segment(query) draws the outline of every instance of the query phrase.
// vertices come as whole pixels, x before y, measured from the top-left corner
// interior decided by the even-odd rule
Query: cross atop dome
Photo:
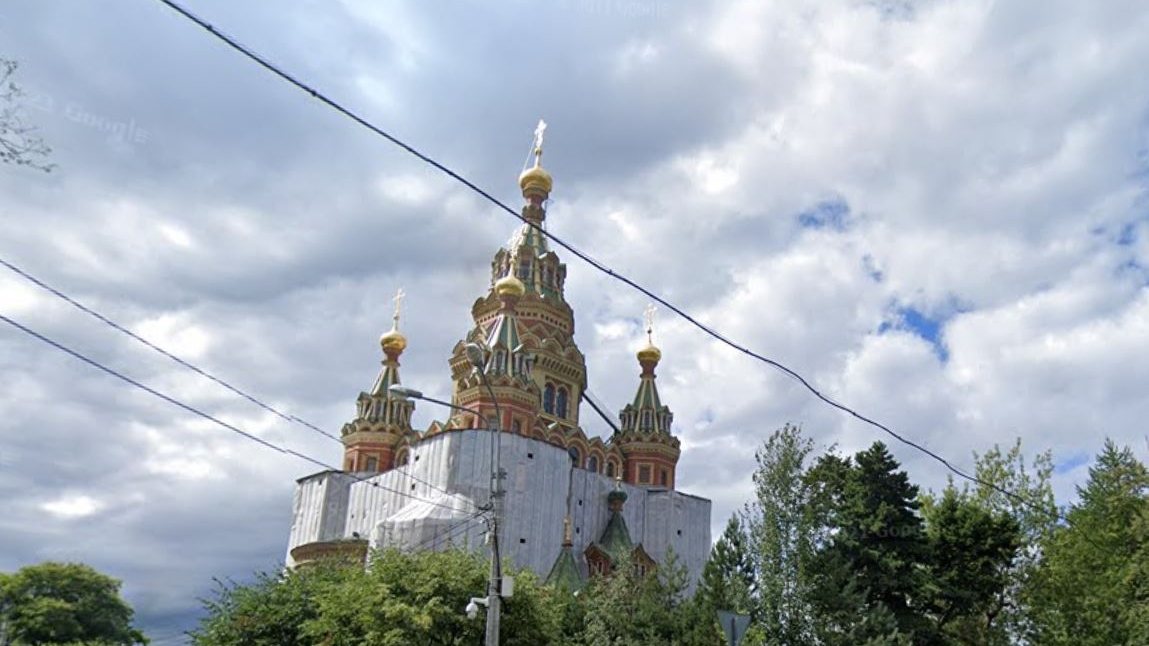
[[[543,146],[544,136],[547,125],[544,120],[540,119],[538,124],[534,132],[535,136],[533,148],[533,153],[535,157],[535,166],[541,165],[541,158],[543,150]]]
[[[653,375],[653,368],[661,358],[661,351],[654,345],[652,340],[654,325],[654,318],[657,311],[652,302],[644,311],[644,315],[646,324],[647,345],[636,354],[645,374],[649,372]]]
[[[399,331],[399,324],[401,315],[402,301],[406,295],[402,288],[400,288],[393,299],[394,305],[393,324],[391,330],[383,334],[380,338],[380,343],[384,352],[390,360],[394,360],[401,354],[406,347],[407,343],[406,339]]]
[[[406,295],[403,289],[400,287],[397,291],[393,299],[394,304],[393,325],[393,329],[398,330],[401,314],[402,306],[402,302]]]
[[[533,152],[535,159],[535,163],[533,167],[525,171],[520,175],[519,182],[524,197],[532,203],[541,203],[549,194],[553,187],[553,181],[549,173],[542,168],[541,163],[544,136],[547,125],[541,118],[534,132],[535,136]]]
[[[644,314],[646,323],[646,332],[649,345],[653,345],[652,336],[654,325],[654,319],[657,308],[655,308],[653,302],[644,310]]]

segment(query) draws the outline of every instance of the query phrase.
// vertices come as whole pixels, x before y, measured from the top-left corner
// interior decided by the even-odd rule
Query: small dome
[[[637,357],[641,363],[651,362],[657,363],[661,358],[661,352],[657,347],[652,344],[649,344],[645,347],[637,352]]]
[[[385,353],[401,353],[406,347],[407,343],[406,338],[395,328],[383,334],[380,339],[380,344]]]
[[[502,278],[495,283],[494,288],[495,293],[501,297],[505,296],[520,297],[524,294],[526,289],[524,284],[517,278],[511,275]]]
[[[621,489],[621,487],[608,492],[607,499],[609,503],[625,503],[628,497],[627,493]]]
[[[524,193],[531,189],[537,189],[547,194],[550,193],[553,187],[553,181],[551,175],[538,164],[520,174],[519,182],[520,188]]]

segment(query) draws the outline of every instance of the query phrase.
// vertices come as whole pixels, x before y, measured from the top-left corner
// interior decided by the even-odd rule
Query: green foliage
[[[712,549],[711,554],[703,570],[699,587],[700,600],[716,611],[720,609],[741,613],[749,613],[754,609],[753,594],[755,583],[755,569],[750,557],[749,546],[749,539],[741,524],[739,516],[735,514],[730,518],[723,534]]]
[[[198,629],[192,632],[193,642],[202,646],[224,646],[238,644],[249,646],[300,646],[313,643],[303,636],[303,626],[317,617],[316,602],[330,591],[353,584],[362,571],[362,567],[331,563],[320,563],[305,569],[275,574],[259,573],[251,584],[223,583],[218,581],[214,599],[203,601],[206,614]]]
[[[926,504],[922,512],[926,520],[930,551],[928,570],[930,584],[928,592],[939,643],[968,644],[1009,644],[1008,633],[996,620],[1001,608],[1001,599],[1008,587],[1010,570],[1021,540],[1019,525],[1015,519],[1003,512],[991,512],[980,502],[967,494],[959,493],[952,485],[944,491],[940,502]]]
[[[851,466],[843,473],[841,460],[829,459],[820,471],[844,484],[837,506],[831,513],[835,531],[825,546],[818,551],[811,564],[819,590],[815,596],[815,609],[824,618],[823,639],[830,644],[855,644],[875,640],[896,640],[912,636],[914,644],[930,644],[931,630],[923,606],[927,588],[926,568],[929,552],[922,521],[918,514],[917,487],[913,485],[883,444],[877,443],[855,455]]]
[[[212,599],[204,602],[207,615],[192,635],[196,646],[287,646],[298,645],[415,646],[454,645],[482,643],[485,622],[482,615],[470,620],[463,611],[471,597],[484,596],[488,582],[487,560],[463,551],[405,553],[393,549],[374,554],[369,568],[340,563],[318,564],[276,576],[259,575],[253,583],[221,585]],[[569,603],[562,592],[543,587],[531,572],[516,572],[514,597],[503,600],[501,643],[507,646],[542,646],[561,643]]]
[[[131,626],[132,608],[119,596],[120,582],[84,564],[47,562],[22,568],[13,574],[0,574],[0,625],[7,624],[7,637],[13,644],[56,645],[81,642],[124,646],[148,643],[142,634]]]
[[[619,568],[608,578],[595,577],[586,588],[586,629],[579,642],[588,646],[646,646],[652,644],[675,646],[717,646],[721,644],[713,615],[708,618],[705,605],[696,600],[683,599],[686,586],[686,572],[672,551],[654,574],[640,575],[635,563]]]
[[[824,537],[832,485],[816,475],[812,476],[807,462],[812,449],[812,441],[802,437],[800,427],[787,425],[772,434],[756,452],[757,468],[753,476],[755,497],[744,513],[753,583],[750,587],[752,603],[749,612],[755,625],[745,640],[749,644],[766,643],[799,646],[813,643],[812,611],[810,607],[813,590],[808,565],[816,546]],[[736,603],[728,609],[739,610]]]
[[[1033,643],[1054,646],[1105,646],[1148,643],[1149,633],[1145,629],[1145,589],[1146,555],[1149,550],[1144,523],[1149,510],[1149,473],[1128,448],[1119,448],[1108,440],[1090,473],[1088,484],[1078,488],[1079,501],[1067,513],[1068,524],[1058,527],[1042,544],[1044,561],[1035,578],[1032,595]]]

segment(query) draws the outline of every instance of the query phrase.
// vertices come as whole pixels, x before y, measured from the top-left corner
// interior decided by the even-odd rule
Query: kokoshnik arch
[[[574,338],[574,314],[563,293],[567,270],[541,233],[554,180],[541,164],[543,123],[535,134],[534,165],[519,176],[525,222],[493,257],[489,290],[472,304],[473,327],[452,350],[448,361],[453,385],[452,404],[464,408],[418,432],[410,424],[415,402],[389,390],[400,382],[398,362],[408,343],[399,329],[401,292],[397,295],[392,329],[381,336],[383,367],[371,390],[358,395],[355,417],[342,428],[343,472],[323,471],[297,480],[287,560],[290,567],[332,555],[364,559],[368,548],[475,549],[483,544],[484,525],[471,519],[489,496],[491,452],[488,428],[501,428],[501,462],[506,474],[500,534],[501,553],[519,567],[530,567],[552,583],[576,589],[593,573],[606,574],[632,556],[640,564],[655,566],[672,548],[695,582],[710,551],[710,501],[675,489],[680,442],[672,433],[673,415],[658,394],[655,369],[663,356],[651,339],[652,311],[647,311],[647,345],[637,353],[639,368],[637,391],[620,412],[618,428],[606,428],[605,438],[585,432],[578,417],[587,386],[587,363]],[[478,343],[486,349],[485,368],[492,390],[485,389],[464,351],[466,343]]]

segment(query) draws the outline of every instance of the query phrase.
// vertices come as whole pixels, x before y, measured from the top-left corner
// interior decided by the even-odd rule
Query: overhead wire
[[[445,542],[449,542],[460,535],[470,530],[471,523],[481,519],[489,510],[485,505],[468,516],[457,521],[448,526],[446,530],[437,532],[421,541],[414,546],[417,549],[431,549],[437,545]]]
[[[202,376],[285,421],[298,424],[342,445],[342,440],[314,424],[294,415],[286,413],[220,378],[168,351],[109,318],[5,259],[0,256],[0,264],[35,285],[124,335],[167,358],[179,365]],[[400,471],[409,477],[444,494],[451,494],[448,490],[423,479],[411,472],[409,467],[398,466],[393,468]]]
[[[777,361],[735,342],[707,325],[663,297],[587,254],[514,210],[454,170],[372,123],[354,111],[297,78],[172,0],[156,0],[197,25],[233,49],[285,81],[310,95],[314,99],[450,177],[495,206],[530,227],[600,272],[632,288],[680,317],[702,332],[732,349],[778,370],[798,383],[823,403],[885,433],[899,442],[931,458],[962,479],[987,487],[1030,508],[1045,511],[1036,504],[1015,493],[965,472],[937,453],[901,435],[886,425],[856,411],[824,394],[798,372]]]
[[[238,427],[149,386],[75,350],[0,313],[0,320],[52,347],[105,373],[198,417],[202,418],[238,435],[243,438],[280,453],[298,458],[328,471],[339,473],[378,489],[417,501],[454,511],[455,507],[447,505],[383,485],[359,474],[342,471],[328,464],[292,449],[274,444]]]

